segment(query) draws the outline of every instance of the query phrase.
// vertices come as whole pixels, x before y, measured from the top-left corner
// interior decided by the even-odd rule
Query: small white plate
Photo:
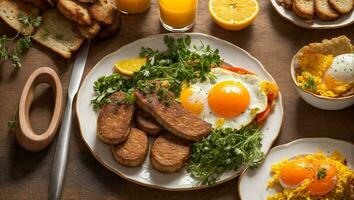
[[[272,5],[275,9],[280,15],[280,16],[298,26],[309,29],[332,29],[344,27],[350,25],[354,23],[354,11],[353,11],[348,14],[342,16],[336,20],[332,21],[324,21],[317,19],[316,19],[311,23],[309,23],[295,15],[291,10],[287,9],[278,3],[277,0],[270,0]]]
[[[354,169],[354,145],[348,142],[327,138],[303,138],[289,143],[272,148],[269,152],[267,156],[262,165],[258,168],[254,170],[248,169],[240,176],[238,187],[239,195],[242,200],[258,199],[259,200],[266,200],[267,196],[272,193],[267,188],[267,183],[271,178],[271,167],[272,165],[281,161],[287,159],[300,155],[316,153],[320,151],[328,155],[332,154],[334,151],[338,151],[343,156],[347,159],[349,168]]]
[[[142,167],[130,168],[124,167],[118,164],[114,159],[111,153],[109,146],[101,142],[96,135],[96,123],[98,114],[92,108],[90,101],[94,95],[93,84],[100,76],[112,74],[112,69],[114,65],[118,60],[137,57],[142,47],[149,47],[153,49],[164,50],[166,49],[163,39],[165,35],[168,35],[176,38],[188,36],[186,34],[169,34],[156,35],[135,41],[106,56],[100,61],[96,65],[89,73],[84,80],[77,96],[76,111],[80,127],[82,138],[95,158],[106,167],[123,178],[141,185],[167,190],[193,190],[208,187],[206,186],[195,186],[195,180],[184,170],[171,174],[164,174],[154,170],[150,163],[149,155],[146,159]],[[197,33],[189,33],[192,40],[192,44],[200,45],[202,41],[204,45],[209,45],[214,49],[219,49],[220,55],[226,62],[232,65],[244,67],[256,73],[262,80],[275,81],[258,60],[242,49],[228,42],[208,35]],[[280,94],[275,107],[262,128],[264,136],[262,142],[262,152],[267,153],[273,142],[278,136],[283,117],[282,98]],[[217,184],[219,184],[237,177],[240,173],[242,169],[222,175]]]

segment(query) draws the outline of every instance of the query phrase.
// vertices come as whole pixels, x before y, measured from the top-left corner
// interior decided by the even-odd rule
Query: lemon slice
[[[129,59],[118,61],[115,65],[116,70],[122,74],[128,76],[134,75],[133,74],[134,72],[139,71],[142,66],[146,64],[146,58],[137,58],[133,59]]]
[[[256,17],[259,11],[259,7],[256,0],[209,0],[209,11],[212,17],[217,24],[221,27],[227,30],[240,30],[246,27],[251,24]]]

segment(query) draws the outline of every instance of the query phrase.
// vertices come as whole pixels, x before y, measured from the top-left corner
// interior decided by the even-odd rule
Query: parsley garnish
[[[139,71],[135,72],[132,78],[130,79],[125,78],[118,74],[114,74],[107,76],[100,77],[94,84],[94,90],[96,95],[91,102],[95,109],[101,108],[104,104],[109,103],[108,97],[113,93],[120,90],[126,92],[131,88],[138,89],[146,94],[153,92],[157,93],[159,100],[164,102],[165,104],[169,104],[170,98],[169,92],[171,92],[178,97],[180,93],[183,82],[190,83],[198,81],[212,81],[216,78],[209,73],[212,67],[219,66],[222,62],[217,49],[213,50],[207,45],[202,44],[199,47],[191,45],[191,36],[175,39],[173,37],[165,36],[164,41],[167,47],[167,51],[160,51],[149,48],[142,47],[140,54],[141,57],[147,57],[147,62]],[[158,86],[158,83],[163,83],[163,87]]]
[[[22,35],[18,32],[14,37],[10,38],[5,35],[3,35],[0,39],[0,60],[5,61],[9,59],[14,67],[16,68],[14,69],[19,69],[21,68],[20,55],[31,46],[31,37],[30,35],[24,36],[26,35]],[[32,14],[28,15],[28,16],[23,13],[23,12],[19,12],[18,19],[24,26],[28,26],[37,27],[40,25],[41,21],[41,17],[39,16],[32,18]],[[16,44],[16,45],[12,51],[12,52],[9,51],[7,47],[7,42],[13,41],[17,39]]]
[[[316,91],[316,86],[315,82],[314,77],[310,76],[307,81],[304,85],[304,89],[309,89],[314,91],[315,89]]]
[[[317,173],[317,179],[320,180],[325,178],[327,174],[327,170],[324,168],[320,168]]]
[[[251,125],[245,127],[238,131],[230,128],[223,128],[214,129],[208,137],[199,142],[193,144],[189,161],[187,164],[187,170],[192,176],[198,180],[198,184],[205,184],[210,185],[214,184],[223,173],[232,170],[237,170],[241,167],[258,167],[265,155],[260,151],[262,137],[261,133],[256,125]]]

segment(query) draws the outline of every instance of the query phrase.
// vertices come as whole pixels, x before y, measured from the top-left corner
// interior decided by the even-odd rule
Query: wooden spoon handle
[[[16,137],[20,145],[25,149],[31,151],[39,151],[45,148],[50,144],[54,137],[59,124],[60,120],[62,116],[63,104],[63,89],[59,77],[53,69],[46,67],[41,67],[34,71],[30,76],[26,83],[21,96],[19,106],[19,117],[20,131],[16,131]],[[55,95],[55,105],[52,118],[48,128],[44,133],[40,134],[35,133],[30,123],[29,116],[30,107],[32,103],[34,95],[34,90],[36,86],[41,83],[47,83],[53,88]]]

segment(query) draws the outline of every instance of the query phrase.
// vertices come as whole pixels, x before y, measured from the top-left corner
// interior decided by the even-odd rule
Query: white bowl
[[[327,110],[338,110],[346,108],[350,106],[354,105],[354,95],[352,95],[344,97],[327,97],[315,94],[311,92],[303,90],[299,85],[297,82],[296,76],[296,72],[295,70],[298,66],[297,58],[296,54],[293,58],[291,64],[290,70],[292,79],[298,93],[306,102],[315,107],[320,109]]]

